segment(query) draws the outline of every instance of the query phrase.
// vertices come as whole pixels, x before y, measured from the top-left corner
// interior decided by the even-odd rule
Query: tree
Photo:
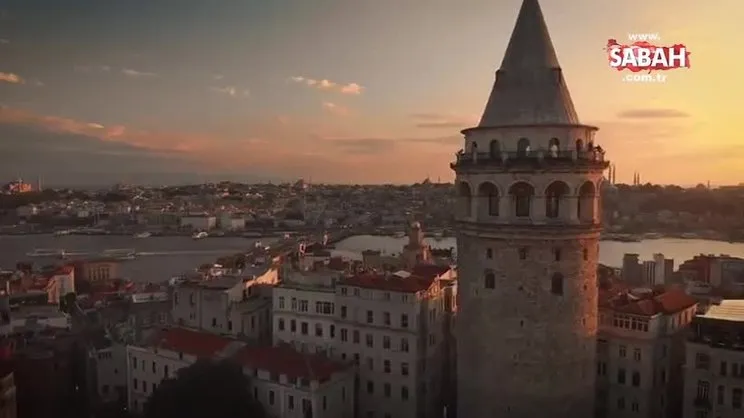
[[[250,381],[243,373],[241,368],[227,361],[199,360],[194,364],[179,371],[176,378],[164,380],[150,398],[145,408],[145,418],[261,418],[265,416],[262,406],[254,400],[250,388]]]

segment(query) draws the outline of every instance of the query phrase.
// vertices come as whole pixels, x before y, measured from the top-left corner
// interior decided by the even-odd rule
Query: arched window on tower
[[[548,146],[549,151],[549,155],[552,157],[558,157],[560,147],[560,143],[559,139],[556,138],[552,138],[549,143],[549,148]]]
[[[460,182],[458,186],[458,191],[457,198],[458,196],[459,215],[462,217],[468,217],[472,216],[472,194],[471,189],[469,184],[465,182]]]
[[[496,280],[495,279],[495,275],[492,270],[491,272],[490,270],[485,272],[484,279],[484,287],[488,289],[494,289]]]
[[[495,139],[490,141],[489,148],[489,154],[491,159],[500,159],[501,157],[501,153],[500,144],[498,140]]]
[[[561,181],[553,181],[546,189],[545,195],[546,201],[546,217],[552,219],[559,218],[562,213],[562,207],[566,196],[571,192],[567,184]]]
[[[513,216],[527,218],[531,216],[531,203],[534,196],[534,188],[530,184],[523,182],[518,182],[511,186],[509,190],[509,193],[513,201]]]
[[[551,293],[558,295],[563,295],[564,291],[564,278],[562,274],[558,272],[553,274],[551,281]]]
[[[595,215],[594,213],[595,209],[596,192],[594,184],[587,180],[579,189],[578,194],[577,217],[580,222],[589,223],[593,223]]]
[[[479,186],[478,191],[480,211],[483,217],[492,217],[499,216],[499,212],[500,198],[498,189],[493,183],[485,182]]]
[[[530,151],[530,143],[529,139],[525,138],[520,138],[517,144],[517,155],[520,157],[524,157],[528,155]]]
[[[487,248],[486,251],[486,258],[489,259],[493,259],[493,249],[491,248]]]

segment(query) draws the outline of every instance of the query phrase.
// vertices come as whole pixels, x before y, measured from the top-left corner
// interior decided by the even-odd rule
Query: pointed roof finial
[[[580,124],[561,70],[538,0],[523,0],[517,19],[500,68],[497,72],[492,91],[478,127],[493,127],[515,125],[554,124]]]

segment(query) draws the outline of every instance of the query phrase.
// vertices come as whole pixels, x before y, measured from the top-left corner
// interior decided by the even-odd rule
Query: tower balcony
[[[461,150],[456,153],[456,160],[449,165],[455,171],[464,170],[476,170],[480,168],[492,169],[497,168],[505,171],[518,170],[567,169],[588,169],[605,170],[609,165],[609,160],[605,160],[605,152],[600,147],[589,150],[552,150],[546,151],[540,150],[534,151],[530,150],[520,151],[488,152],[466,152]]]

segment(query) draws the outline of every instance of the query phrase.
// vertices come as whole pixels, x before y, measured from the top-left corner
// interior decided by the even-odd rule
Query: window
[[[296,311],[297,309],[297,299],[293,297],[291,300],[291,310]]]
[[[374,338],[372,334],[366,334],[366,346],[370,348],[373,348],[374,346]]]
[[[374,315],[373,311],[369,310],[367,310],[366,315],[366,320],[368,324],[373,324],[374,322]]]
[[[354,330],[353,333],[353,343],[358,344],[359,344],[360,340],[360,334],[358,330]]]
[[[315,326],[315,336],[320,337],[324,336],[323,335],[323,329],[322,324],[317,323]]]
[[[560,248],[556,248],[553,250],[554,260],[555,262],[561,261],[561,250]]]
[[[619,355],[621,358],[625,358],[627,354],[627,349],[625,345],[620,345],[619,348]]]
[[[384,373],[388,374],[391,373],[391,362],[388,360],[384,360],[383,363],[383,369]]]
[[[531,214],[531,203],[534,193],[534,189],[531,185],[521,182],[512,186],[509,191],[512,198],[514,215],[520,217],[529,218]]]
[[[527,258],[527,252],[528,252],[527,248],[521,248],[518,250],[519,254],[519,259],[522,260],[526,260]]]
[[[285,307],[285,297],[281,296],[278,299],[278,305],[279,309],[284,309]]]
[[[735,388],[732,392],[732,408],[735,409],[742,409],[743,397],[742,389],[740,388]]]
[[[136,369],[137,367],[137,359],[136,357],[132,357],[132,369]]]
[[[636,371],[635,370],[632,374],[632,386],[637,387],[639,387],[641,378],[640,373]]]
[[[166,365],[164,367],[164,372],[163,374],[164,378],[168,378],[169,376],[169,367],[170,366]]]
[[[487,248],[486,251],[486,258],[489,259],[493,259],[493,249],[491,248]]]
[[[721,361],[720,364],[720,375],[722,376],[726,376],[727,374],[727,362],[725,361]]]
[[[308,335],[308,323],[306,322],[302,322],[301,325],[301,334],[304,335]]]
[[[366,363],[367,361],[367,368],[371,371],[375,370],[374,369],[374,359],[372,358],[367,358]]]
[[[725,390],[724,386],[720,385],[717,388],[717,404],[720,405],[724,405],[725,403]]]
[[[401,399],[405,401],[406,400],[408,400],[409,396],[408,386],[402,386],[401,389]]]
[[[345,296],[346,295],[348,294],[348,288],[344,287],[341,287],[341,294]]]
[[[295,331],[296,333],[296,322],[293,318],[290,322],[290,331],[294,333]]]
[[[231,331],[233,327],[232,321],[230,320],[228,320],[228,330],[230,330]]]
[[[619,370],[618,368],[617,380],[619,384],[625,384],[626,382],[626,373],[625,369],[620,368]]]
[[[639,406],[638,402],[635,402],[635,401],[631,403],[631,408],[632,412],[639,412]]]
[[[335,325],[331,324],[329,328],[331,338],[335,338]]]
[[[278,330],[280,331],[284,331],[285,329],[285,322],[283,318],[279,318],[278,321]]]
[[[617,401],[617,408],[620,410],[624,410],[625,408],[625,400],[623,397],[619,397]]]
[[[402,352],[409,352],[409,346],[407,338],[401,338],[401,341],[400,348]]]
[[[391,316],[389,312],[384,312],[383,315],[384,325],[389,326],[391,325]]]
[[[306,300],[300,300],[299,303],[299,311],[302,312],[308,312],[308,301]]]
[[[153,361],[151,365],[152,374],[153,373],[157,373],[157,366],[155,361]]]
[[[634,360],[637,361],[641,361],[641,350],[637,348],[635,348],[633,352]]]
[[[708,381],[698,380],[697,385],[696,391],[696,395],[697,399],[702,400],[708,400],[710,396],[710,384]]]
[[[275,394],[273,390],[270,390],[269,393],[269,397],[268,402],[269,400],[269,405],[271,405],[273,406],[275,402]]]
[[[600,376],[606,376],[607,372],[607,364],[604,362],[598,362],[597,365],[597,375]]]
[[[344,319],[347,317],[347,307],[345,306],[341,306],[340,313],[341,318]]]
[[[408,363],[403,362],[402,364],[401,362],[401,375],[404,376],[408,376],[409,374],[409,367]]]
[[[488,289],[494,289],[495,287],[495,275],[492,271],[487,271],[485,275],[484,283],[484,287]]]
[[[551,279],[551,293],[552,293],[556,295],[563,295],[564,291],[563,286],[563,276],[561,273],[555,272],[557,273],[554,273]]]
[[[406,314],[401,314],[400,320],[400,324],[401,328],[408,328],[408,315]]]
[[[321,301],[317,302],[315,307],[317,315],[318,314],[328,315],[332,315],[334,312],[334,307],[333,303],[329,302],[319,302]]]
[[[370,380],[368,380],[366,385],[367,387],[367,393],[369,394],[373,394],[374,392],[374,382]]]
[[[389,398],[391,395],[391,385],[388,383],[384,383],[383,389],[383,393],[385,397]]]
[[[290,395],[288,397],[288,409],[293,410],[295,406],[294,403],[294,397]]]
[[[708,370],[710,365],[710,358],[707,354],[703,353],[697,353],[695,359],[695,368],[698,369]]]
[[[389,336],[383,336],[383,348],[386,349],[390,349],[391,345],[391,341]]]
[[[348,341],[348,330],[346,329],[341,329],[340,334],[341,341],[344,342]]]
[[[135,379],[133,379],[133,387],[136,391],[138,388],[138,381],[135,377]]]

